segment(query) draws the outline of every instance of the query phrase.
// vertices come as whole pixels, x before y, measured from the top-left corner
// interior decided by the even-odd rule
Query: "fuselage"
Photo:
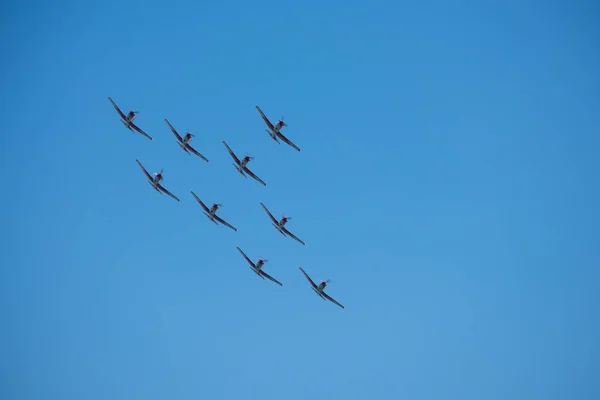
[[[233,164],[240,173],[245,176],[244,171],[244,169],[250,160],[250,158],[248,155],[241,160],[239,164],[237,163],[235,163]]]
[[[214,221],[214,217],[219,207],[217,204],[213,204],[213,205],[210,209],[208,214],[207,215],[209,218],[210,219]]]
[[[258,275],[258,276],[264,279],[260,272],[261,272],[262,268],[264,265],[264,261],[260,259],[259,260],[255,265],[250,268]]]
[[[190,133],[187,133],[183,138],[183,145],[185,145],[189,143],[192,139],[192,137]]]
[[[158,191],[157,186],[163,179],[163,177],[161,173],[156,173],[154,176],[153,180],[151,182],[152,186]]]
[[[312,287],[316,294],[323,298],[323,296],[322,294],[324,290],[327,285],[326,282],[322,281],[317,287],[317,288]]]
[[[283,227],[285,226],[288,221],[288,218],[284,217],[278,222],[276,226],[279,231],[282,231]]]
[[[284,124],[283,121],[279,121],[276,125],[273,126],[273,129],[267,131],[272,138],[277,141],[277,135],[280,131]]]
[[[126,118],[121,122],[130,130],[132,130],[131,125],[132,125],[135,118],[135,113],[132,111],[130,111],[126,116]]]

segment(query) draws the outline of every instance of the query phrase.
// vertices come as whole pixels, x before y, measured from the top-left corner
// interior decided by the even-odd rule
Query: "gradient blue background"
[[[2,4],[1,128],[1,261],[0,399],[325,399],[596,400],[600,398],[599,236],[600,6],[594,1],[403,2],[305,2],[52,2],[6,3]],[[255,104],[275,121],[283,115],[290,126],[283,130],[303,151],[297,152],[268,138]],[[269,186],[243,179],[234,169],[221,141],[226,139],[235,151],[256,156],[250,166]],[[123,110],[139,109],[138,124],[156,139],[152,142],[124,129],[106,96],[111,96]],[[221,215],[240,229],[236,233],[205,219],[189,190],[208,202],[222,202]],[[288,227],[307,243],[305,247],[276,233],[259,204],[262,200],[277,215],[293,216]],[[181,198],[180,203],[152,191],[134,160],[138,157],[151,172],[165,168],[164,186]],[[196,133],[193,143],[211,162],[188,156],[175,144],[164,117],[180,130]],[[297,268],[301,264],[315,280],[332,278],[327,292],[346,306],[345,311],[316,297]],[[254,276],[234,247],[239,246],[252,258],[267,257],[266,271],[284,283],[283,288]]]

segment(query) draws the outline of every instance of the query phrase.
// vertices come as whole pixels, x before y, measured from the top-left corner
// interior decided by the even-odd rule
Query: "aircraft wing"
[[[256,268],[256,266],[239,247],[236,247],[238,250],[243,256],[246,260],[252,267]]]
[[[280,285],[281,286],[283,286],[283,284],[278,281],[274,278],[269,275],[263,271],[261,271],[263,270],[259,271],[260,275],[261,275],[274,282]]]
[[[186,144],[186,148],[196,155],[198,156],[207,162],[209,162],[209,161],[206,157],[201,154],[191,146],[188,144]]]
[[[227,222],[218,216],[216,215],[214,215],[214,218],[221,223],[226,226],[230,228],[235,231],[237,231],[237,229]]]
[[[137,158],[136,161],[141,168],[144,173],[150,181],[153,181],[154,179],[143,166],[139,161]]]
[[[302,267],[299,267],[301,271],[310,283],[314,289],[318,289],[318,287],[314,282],[303,269]]]
[[[322,295],[330,301],[342,308],[346,308],[345,307],[330,296],[325,293],[326,292],[321,292]]]
[[[159,189],[171,197],[178,201],[180,201],[179,198],[178,198],[170,192],[160,184],[157,184],[158,189]]]
[[[224,140],[223,143],[234,160],[238,165],[242,163],[241,162],[239,159],[230,148]]]
[[[267,213],[273,222],[277,225],[280,222],[278,221],[277,221],[266,207],[261,201],[261,205]]]
[[[130,126],[134,129],[139,133],[143,135],[148,138],[148,139],[153,140],[153,138],[147,134],[136,125],[132,122],[131,121]]]
[[[299,147],[298,147],[288,139],[282,134],[279,132],[277,132],[277,136],[283,141],[298,151],[301,151]]]
[[[285,234],[286,234],[297,241],[303,245],[305,245],[305,243],[297,237],[284,227],[282,229]]]
[[[171,130],[178,140],[179,142],[183,142],[183,140],[182,138],[170,123],[166,118],[164,119],[167,124]]]
[[[123,120],[126,120],[126,117],[119,108],[116,104],[111,98],[112,97],[108,97],[109,100],[112,104],[115,109]]]
[[[255,106],[257,110],[260,114],[264,121],[271,130],[274,130],[274,126],[269,120],[258,106]]]
[[[266,186],[266,183],[263,181],[251,171],[246,167],[244,167],[244,171],[249,175],[259,182],[265,186]]]
[[[210,209],[203,203],[193,191],[191,191],[191,193],[204,210],[208,213],[210,213]]]

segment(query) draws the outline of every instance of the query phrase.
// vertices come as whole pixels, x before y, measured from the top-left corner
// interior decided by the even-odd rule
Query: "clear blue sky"
[[[401,2],[239,1],[221,2],[35,2],[2,4],[1,127],[1,262],[0,398],[8,400],[185,399],[330,399],[590,400],[600,398],[599,268],[600,264],[600,138],[600,6],[594,1]],[[301,153],[270,140],[255,104],[274,120],[286,116],[285,134],[303,149]],[[235,151],[256,156],[250,166],[269,186],[239,176],[221,141],[226,140]],[[237,233],[206,220],[189,190],[208,202],[222,202],[221,215],[240,229]],[[162,119],[167,118],[178,130],[195,132],[194,144],[211,162],[184,154]],[[138,125],[155,138],[152,142],[124,128],[106,96],[123,108],[139,110]],[[136,157],[153,173],[164,167],[164,185],[181,199],[180,203],[153,191],[135,162]],[[265,270],[284,283],[284,288],[260,279],[249,270],[235,247],[239,246],[252,258],[269,258]],[[316,297],[297,267],[302,266],[316,280],[331,278],[327,292],[347,307],[343,310]],[[306,242],[306,247],[275,232],[259,203],[264,202],[276,216],[292,215],[288,228]]]

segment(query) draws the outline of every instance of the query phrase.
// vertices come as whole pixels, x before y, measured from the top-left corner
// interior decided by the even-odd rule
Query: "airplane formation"
[[[300,148],[282,134],[281,129],[287,125],[282,118],[275,124],[270,121],[259,107],[254,106],[267,126],[266,131],[273,140],[280,144],[280,140],[299,152]],[[233,165],[238,172],[247,179],[249,176],[264,186],[268,186],[265,182],[249,169],[248,165],[253,158],[246,154],[241,160],[224,140],[224,146],[234,161]],[[222,205],[214,202],[209,208],[193,191],[189,191],[203,210],[203,214],[216,225],[221,224],[237,232],[235,227],[216,213]],[[165,118],[164,120],[176,139],[176,143],[189,155],[193,154],[206,162],[210,160],[189,144],[194,136],[189,131],[182,137],[169,121]],[[148,180],[153,189],[162,194],[166,194],[178,202],[181,200],[163,186],[163,170],[150,174],[140,161],[136,159],[137,163]],[[136,132],[153,141],[153,138],[142,130],[134,121],[139,111],[130,110],[126,116],[109,96],[108,99],[119,115],[124,126],[132,132]],[[285,237],[291,238],[303,245],[306,243],[300,239],[285,227],[291,217],[284,216],[278,221],[262,202],[260,203],[276,230]],[[258,277],[270,280],[280,286],[284,285],[262,269],[267,260],[261,258],[254,263],[240,247],[236,247],[242,256],[248,263],[251,269]],[[300,271],[308,281],[314,292],[323,300],[327,300],[340,307],[345,307],[324,291],[329,280],[323,280],[317,285],[301,266]]]

